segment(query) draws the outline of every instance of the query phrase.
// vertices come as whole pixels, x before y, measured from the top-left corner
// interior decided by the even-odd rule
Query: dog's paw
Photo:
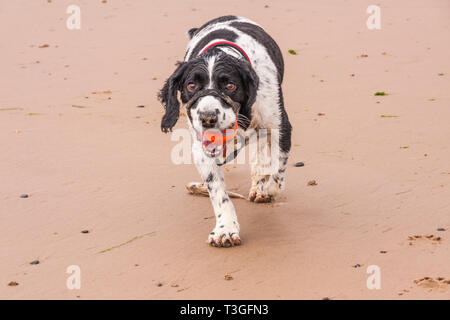
[[[274,199],[272,195],[266,194],[261,194],[257,192],[259,191],[253,191],[249,193],[249,197],[250,201],[257,203],[268,203],[273,201]]]
[[[235,225],[230,226],[224,225],[219,225],[214,228],[214,230],[209,234],[208,238],[207,243],[215,247],[229,247],[241,245],[241,241],[239,235],[239,228]]]
[[[276,181],[276,177],[272,176],[265,176],[260,178],[252,180],[252,186],[249,193],[249,200],[258,203],[266,203],[274,201],[276,193],[278,194],[280,187],[279,181]]]

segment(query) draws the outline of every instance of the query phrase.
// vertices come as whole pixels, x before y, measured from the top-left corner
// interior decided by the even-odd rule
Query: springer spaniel
[[[221,163],[217,159],[219,155],[226,155],[226,141],[238,139],[236,133],[238,127],[247,137],[247,143],[252,132],[256,132],[259,139],[255,154],[256,160],[251,165],[251,187],[248,199],[255,202],[271,202],[280,189],[284,189],[286,167],[291,145],[291,127],[284,105],[281,85],[284,71],[284,63],[281,51],[275,41],[257,24],[243,17],[231,16],[223,16],[210,21],[199,28],[189,29],[188,34],[190,39],[183,63],[179,62],[175,71],[167,80],[158,97],[166,108],[161,124],[162,131],[166,133],[172,130],[179,117],[180,107],[178,92],[182,103],[186,108],[189,126],[194,141],[192,148],[194,161],[209,195],[216,217],[216,226],[209,235],[207,243],[217,247],[229,247],[240,244],[239,225],[234,207],[227,193],[221,166],[225,162],[235,157],[240,150],[236,150]],[[270,141],[266,141],[263,137],[271,137]],[[267,155],[267,147],[272,151]],[[211,130],[217,133],[208,135]],[[267,135],[260,133],[270,131]],[[272,165],[267,168],[268,161]],[[232,138],[227,139],[229,133]]]

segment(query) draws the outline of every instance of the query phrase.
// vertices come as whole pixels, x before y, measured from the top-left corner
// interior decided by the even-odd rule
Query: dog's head
[[[168,132],[177,122],[179,115],[179,108],[178,91],[182,102],[186,106],[187,114],[193,128],[199,133],[210,129],[225,130],[231,128],[238,121],[240,127],[247,129],[251,119],[251,107],[255,101],[258,85],[258,77],[248,61],[226,54],[218,48],[213,48],[191,61],[179,63],[176,70],[166,82],[159,94],[160,99],[165,107],[165,114],[162,119],[161,128],[163,132]]]

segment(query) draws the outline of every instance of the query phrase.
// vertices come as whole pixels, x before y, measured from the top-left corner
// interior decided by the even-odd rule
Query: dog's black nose
[[[214,112],[202,112],[199,114],[199,118],[202,123],[202,126],[205,128],[211,128],[215,127],[216,124],[218,119],[217,116],[218,115]]]

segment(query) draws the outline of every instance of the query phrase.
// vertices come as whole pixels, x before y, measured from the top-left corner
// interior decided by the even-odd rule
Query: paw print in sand
[[[416,286],[426,290],[429,292],[433,291],[443,293],[447,291],[447,290],[450,286],[450,279],[447,279],[443,277],[434,277],[436,278],[428,277],[422,277],[424,278],[417,279],[413,281]],[[397,295],[402,296],[407,294],[411,291],[410,290],[405,289],[397,293],[399,294]],[[414,287],[410,287],[411,290]]]
[[[443,277],[439,277],[433,278],[429,277],[425,277],[420,279],[414,280],[414,283],[418,286],[428,290],[429,291],[438,290],[441,292],[445,292],[450,284],[450,279],[447,279]]]
[[[408,236],[408,241],[410,246],[414,245],[418,243],[430,242],[433,244],[440,244],[442,240],[443,239],[439,236],[429,235],[415,235],[413,236]]]

